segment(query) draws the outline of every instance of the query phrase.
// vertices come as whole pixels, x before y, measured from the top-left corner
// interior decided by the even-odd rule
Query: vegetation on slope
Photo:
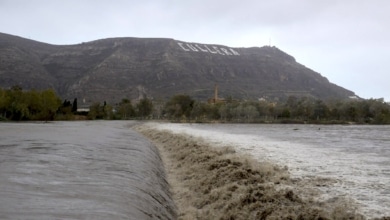
[[[355,95],[353,92],[333,84],[320,74],[300,64],[291,56],[276,47],[232,48],[220,45],[208,45],[183,42],[172,39],[144,38],[116,38],[106,39],[74,45],[50,45],[10,35],[0,33],[0,87],[7,88],[17,84],[26,89],[43,89],[52,88],[64,99],[72,99],[76,97],[89,103],[108,101],[119,103],[123,97],[133,100],[146,96],[155,99],[166,99],[178,93],[188,94],[199,100],[206,99],[213,90],[214,84],[218,83],[221,93],[239,99],[255,99],[263,97],[273,100],[277,98],[284,98],[290,95],[315,97],[320,99],[335,98],[344,99]],[[210,49],[205,52],[200,52],[199,47],[205,50],[206,46]],[[235,54],[224,52],[229,51],[235,50]]]

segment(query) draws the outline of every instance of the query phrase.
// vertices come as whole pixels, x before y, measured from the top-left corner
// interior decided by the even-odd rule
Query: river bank
[[[145,124],[135,129],[153,141],[159,150],[168,176],[168,180],[172,190],[174,200],[178,208],[179,219],[364,219],[366,218],[357,212],[357,208],[352,201],[339,199],[325,202],[316,200],[315,196],[319,192],[302,190],[302,186],[309,183],[304,180],[293,178],[289,175],[288,169],[268,162],[261,162],[254,160],[249,156],[237,153],[232,147],[221,147],[215,148],[201,139],[189,135],[173,133],[167,130],[158,129],[152,125]],[[311,180],[311,184],[332,184],[332,180],[320,179],[322,180]]]

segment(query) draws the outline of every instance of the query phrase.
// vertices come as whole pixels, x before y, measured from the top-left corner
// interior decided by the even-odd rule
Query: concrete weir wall
[[[153,144],[135,131],[131,129],[132,123],[126,122],[119,122],[95,121],[88,122],[21,123],[0,123],[0,219],[176,219],[176,209],[170,193],[161,159],[157,150]]]

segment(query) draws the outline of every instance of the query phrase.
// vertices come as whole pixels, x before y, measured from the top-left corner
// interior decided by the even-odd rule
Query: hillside
[[[52,45],[30,40],[15,36],[0,33],[0,87],[8,88],[14,85],[19,85],[25,89],[39,89],[54,88],[62,98],[84,100],[88,103],[106,101],[115,103],[123,98],[136,99],[143,96],[147,96],[154,99],[164,99],[176,94],[187,94],[199,99],[206,99],[213,96],[214,85],[218,84],[220,97],[226,97],[250,99],[266,98],[270,99],[284,98],[290,95],[301,96],[309,96],[322,99],[335,98],[347,98],[355,94],[351,91],[347,90],[332,83],[318,73],[296,62],[294,58],[275,47],[233,48],[226,46],[184,42],[171,39],[145,38],[116,38],[99,40],[73,45]]]

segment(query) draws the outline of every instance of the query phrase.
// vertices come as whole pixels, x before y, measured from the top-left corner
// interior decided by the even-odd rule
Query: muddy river
[[[161,160],[155,147],[147,140],[130,128],[135,122],[111,121],[85,121],[81,122],[22,123],[0,123],[0,219],[170,219],[175,219],[175,207],[172,201]]]
[[[356,203],[359,208],[356,212],[361,213],[370,219],[390,215],[390,126],[344,125],[303,125],[263,124],[190,124],[155,123],[150,125],[156,129],[172,131],[174,133],[182,133],[203,139],[214,146],[231,146],[240,153],[247,154],[260,161],[267,161],[287,167],[293,178],[308,180],[307,184],[296,190],[303,190],[309,192],[312,188],[323,192],[316,198],[320,201],[327,203],[331,201],[346,200]],[[323,182],[325,180],[333,183],[328,185]]]

